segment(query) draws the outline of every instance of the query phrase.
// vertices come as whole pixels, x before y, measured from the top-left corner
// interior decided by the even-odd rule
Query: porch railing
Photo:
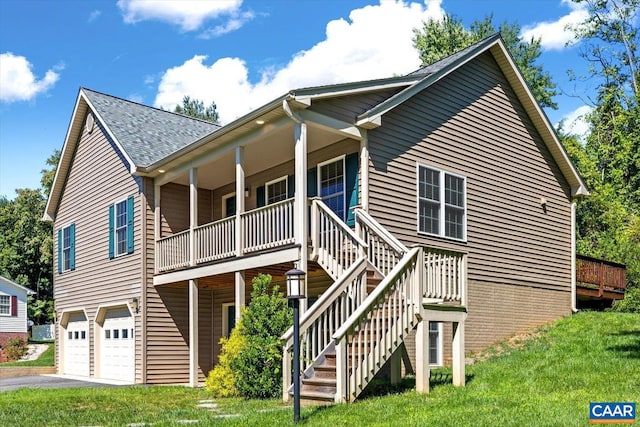
[[[157,241],[156,250],[156,267],[159,272],[167,271],[173,269],[188,266],[190,262],[190,231],[188,230],[167,237]]]
[[[624,293],[626,286],[626,267],[625,265],[580,255],[576,256],[576,280],[579,284],[590,285],[597,289],[601,297],[605,291],[620,293]]]
[[[294,217],[293,213],[294,199],[283,201],[240,214],[240,223],[243,232],[242,245],[242,253],[247,254],[294,243]],[[239,224],[235,217],[230,217],[194,228],[194,260],[196,265],[231,257],[237,254],[236,228]],[[157,272],[165,272],[189,266],[191,258],[190,248],[191,230],[186,230],[161,239],[156,242],[156,266]]]
[[[289,199],[240,214],[243,228],[244,241],[243,244],[243,252],[244,254],[294,243],[294,199]]]
[[[447,301],[460,301],[462,305],[466,305],[466,298],[467,288],[466,284],[467,264],[467,257],[465,253],[429,248],[425,248],[424,258],[425,272],[425,282],[423,288],[423,298],[433,299]]]
[[[196,263],[203,263],[217,260],[235,255],[235,226],[236,222],[235,217],[230,217],[195,228],[195,251],[196,249],[195,259]]]

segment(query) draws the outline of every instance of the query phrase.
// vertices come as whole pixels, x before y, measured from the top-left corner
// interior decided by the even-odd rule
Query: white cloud
[[[167,22],[171,24],[177,25],[184,31],[193,31],[199,29],[206,20],[217,18],[226,15],[233,15],[237,14],[242,3],[242,0],[217,0],[213,1],[193,0],[184,0],[180,1],[172,0],[118,0],[117,4],[123,14],[124,21],[131,24],[146,20],[157,20]]]
[[[254,13],[250,11],[246,11],[241,13],[233,14],[232,15],[225,24],[219,25],[214,28],[208,29],[197,37],[204,39],[209,39],[220,36],[239,29],[247,22],[251,20],[255,17]]]
[[[102,11],[96,9],[91,12],[88,18],[87,22],[90,23],[97,19],[102,13]]]
[[[58,65],[47,71],[42,79],[38,80],[32,71],[32,64],[23,56],[17,56],[10,52],[0,53],[0,102],[9,103],[19,101],[27,101],[33,99],[39,94],[48,91],[58,80],[60,76],[57,71],[64,69],[64,65]]]
[[[562,4],[569,6],[571,11],[567,14],[554,21],[545,21],[522,27],[521,38],[528,41],[532,38],[541,39],[541,45],[544,50],[561,50],[574,40],[574,34],[570,28],[584,21],[588,16],[588,12],[585,4],[576,4],[569,0],[562,0]]]
[[[590,130],[590,126],[586,119],[587,116],[593,111],[592,107],[585,105],[580,107],[564,116],[561,121],[556,127],[561,126],[564,132],[584,138],[587,136]]]
[[[187,95],[203,100],[206,105],[215,100],[223,123],[227,123],[251,110],[292,89],[304,87],[388,77],[413,71],[420,66],[419,57],[412,43],[413,29],[429,18],[440,19],[444,13],[441,7],[441,0],[426,0],[424,4],[399,1],[383,1],[378,5],[368,6],[351,11],[348,20],[340,19],[329,22],[326,27],[326,38],[309,49],[295,54],[287,65],[279,69],[259,70],[263,76],[257,84],[248,80],[249,70],[241,58],[221,58],[207,64],[207,56],[197,55],[182,64],[167,70],[161,78],[155,102],[156,106],[172,109]]]

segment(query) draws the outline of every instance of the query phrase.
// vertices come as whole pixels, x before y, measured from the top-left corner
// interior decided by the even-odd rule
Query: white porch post
[[[416,366],[415,370],[416,382],[416,391],[419,393],[428,394],[429,390],[430,370],[428,357],[429,351],[429,320],[424,318],[418,323],[415,338],[415,350]]]
[[[195,237],[195,229],[198,225],[198,187],[197,168],[191,168],[189,173],[190,183],[190,233],[189,252],[190,250],[189,258],[191,267],[196,265],[196,257],[195,250],[196,246]]]
[[[236,241],[236,256],[242,256],[244,238],[241,220],[242,220],[241,214],[245,212],[245,204],[244,189],[245,183],[244,160],[244,147],[238,146],[235,151],[235,171],[236,183],[235,187],[236,207],[236,225],[235,229],[236,231],[235,235]]]
[[[198,360],[198,348],[199,344],[198,329],[198,280],[189,280],[189,360],[189,370],[190,374],[189,385],[192,387],[198,387],[198,373],[199,369]]]
[[[307,188],[307,125],[303,122],[295,122],[295,176],[294,227],[295,243],[300,245],[300,259],[297,268],[307,273],[308,265],[308,229]],[[306,311],[307,303],[305,298],[300,301],[300,310],[302,314]],[[307,285],[308,281],[305,276],[305,287],[304,294],[307,295]]]
[[[235,317],[236,325],[241,316],[241,311],[245,304],[245,274],[244,270],[239,272],[235,272]]]
[[[159,256],[158,249],[158,240],[161,239],[161,198],[161,185],[154,183],[154,246],[155,262],[154,269],[155,273],[158,273]]]
[[[453,386],[465,386],[465,347],[464,343],[465,339],[464,333],[465,325],[464,319],[463,321],[452,323],[453,329],[452,356],[453,380]]]
[[[360,196],[360,201],[359,203],[364,211],[368,213],[369,205],[369,159],[368,136],[367,129],[361,129],[362,137],[360,144],[360,184],[359,188]]]

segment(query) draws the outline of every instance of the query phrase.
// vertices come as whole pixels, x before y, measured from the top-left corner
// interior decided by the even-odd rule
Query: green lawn
[[[55,345],[52,343],[50,343],[45,351],[35,360],[16,362],[9,362],[0,364],[0,369],[4,366],[55,366]]]
[[[640,404],[640,316],[636,314],[598,313],[583,312],[544,328],[536,339],[527,342],[520,348],[507,350],[467,369],[469,380],[466,388],[457,388],[445,383],[449,374],[445,369],[432,376],[432,391],[428,396],[420,395],[409,389],[384,396],[360,399],[357,403],[323,408],[302,408],[302,423],[311,426],[356,426],[361,425],[394,426],[588,426],[589,401],[633,401]],[[60,390],[24,390],[0,393],[0,417],[3,425],[21,426],[46,425],[124,425],[138,423],[157,426],[181,425],[180,420],[201,420],[197,425],[277,426],[292,425],[292,412],[278,401],[246,401],[239,399],[216,399],[217,408],[213,411],[197,406],[200,400],[211,399],[206,391],[177,387],[157,387],[133,386],[122,388],[84,388]]]

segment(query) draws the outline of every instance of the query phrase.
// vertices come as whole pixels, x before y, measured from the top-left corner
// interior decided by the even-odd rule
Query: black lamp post
[[[293,336],[294,340],[293,347],[294,352],[293,359],[293,375],[294,397],[294,423],[299,422],[300,414],[300,354],[299,331],[299,300],[305,298],[304,292],[305,276],[305,272],[295,268],[286,272],[287,280],[287,298],[291,300],[293,304],[294,315],[293,324]]]

